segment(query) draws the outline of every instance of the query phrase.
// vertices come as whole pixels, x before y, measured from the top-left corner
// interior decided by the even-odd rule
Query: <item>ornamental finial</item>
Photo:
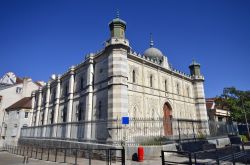
[[[153,47],[154,44],[152,36],[152,33],[150,33],[150,47]]]
[[[119,18],[119,9],[117,9],[116,14],[116,18]]]

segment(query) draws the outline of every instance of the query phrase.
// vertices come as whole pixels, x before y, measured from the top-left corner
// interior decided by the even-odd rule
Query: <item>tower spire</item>
[[[150,33],[150,47],[153,47],[154,45],[153,38],[152,37],[152,33]]]

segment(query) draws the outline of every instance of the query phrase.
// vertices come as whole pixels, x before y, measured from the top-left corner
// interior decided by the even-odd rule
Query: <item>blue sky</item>
[[[250,68],[250,0],[170,0],[139,1],[131,0],[83,1],[71,0],[67,1],[63,0],[0,0],[0,76],[9,71],[15,72],[18,76],[26,76],[30,77],[34,80],[42,80],[47,81],[52,73],[60,74],[66,71],[69,67],[82,61],[86,53],[95,52],[103,48],[102,43],[109,38],[109,33],[108,24],[115,16],[117,8],[120,10],[120,17],[127,22],[127,28],[126,35],[135,51],[142,53],[149,45],[149,32],[153,33],[155,47],[159,48],[168,58],[170,63],[177,69],[189,73],[188,66],[194,58],[201,64],[201,70],[205,77],[205,92],[207,97],[212,97],[221,94],[223,87],[234,86],[243,90],[249,90],[250,78],[249,74]]]

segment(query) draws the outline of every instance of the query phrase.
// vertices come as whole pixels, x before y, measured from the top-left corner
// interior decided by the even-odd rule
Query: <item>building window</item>
[[[83,82],[84,80],[82,76],[80,79],[80,90],[83,90],[84,85]]]
[[[50,123],[53,124],[54,116],[54,111],[52,109],[50,115],[51,116],[50,119]]]
[[[187,97],[191,96],[190,95],[190,91],[189,87],[186,88],[187,92]]]
[[[150,75],[150,87],[153,87],[153,77],[154,76]]]
[[[36,121],[36,115],[34,113],[33,120],[33,124],[35,127]]]
[[[102,103],[103,102],[99,101],[98,110],[99,114],[98,112],[98,119],[102,119],[103,117],[102,113],[103,115],[102,108]]]
[[[63,122],[66,122],[67,120],[67,107],[65,106],[62,113],[62,118]]]
[[[5,123],[2,128],[3,128],[2,137],[4,140],[6,135],[7,129],[7,124]]]
[[[45,106],[46,102],[46,93],[44,93],[43,98],[43,106]]]
[[[53,91],[52,89],[50,102],[54,102],[55,100],[56,92],[55,88]]]
[[[66,97],[68,93],[68,85],[65,85],[64,97],[65,96]]]
[[[19,115],[19,111],[17,111],[17,115]]]
[[[165,91],[169,90],[167,88],[167,80],[164,81]]]
[[[155,111],[156,110],[152,109],[152,114],[151,118],[154,119],[155,117]]]
[[[2,96],[0,96],[0,106],[2,102]]]
[[[42,113],[41,125],[45,124],[44,123],[44,113]]]
[[[176,85],[177,94],[180,94],[180,87],[178,82]]]
[[[39,106],[38,105],[37,95],[35,95],[35,107]]]
[[[133,70],[132,73],[132,80],[134,84],[136,81],[136,77],[135,79],[136,74],[135,76],[135,70]]]
[[[218,121],[221,122],[223,121],[223,117],[218,116]]]
[[[12,130],[11,136],[14,137],[16,137],[17,133],[17,124],[15,124],[13,129]]]
[[[29,112],[25,112],[25,118],[29,118],[28,117]]]
[[[80,103],[77,110],[78,110],[77,116],[78,114],[77,118],[78,116],[78,121],[83,121],[84,119],[83,106],[83,105],[84,104]]]
[[[53,93],[52,101],[55,101],[56,97],[56,90],[54,88]]]
[[[18,94],[22,93],[22,90],[24,90],[20,87],[16,87],[16,93]]]

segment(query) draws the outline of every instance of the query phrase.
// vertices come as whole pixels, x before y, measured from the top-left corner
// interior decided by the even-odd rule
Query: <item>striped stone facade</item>
[[[168,107],[171,111],[171,118],[182,119],[208,120],[205,102],[204,85],[203,87],[204,77],[199,73],[195,72],[200,69],[199,65],[195,65],[195,71],[191,68],[192,76],[171,68],[165,55],[161,61],[146,57],[132,51],[130,47],[129,42],[124,35],[115,36],[119,31],[120,26],[122,35],[126,28],[125,22],[116,17],[110,25],[110,29],[115,24],[117,33],[111,33],[111,37],[106,43],[105,48],[97,53],[87,55],[82,63],[75,66],[70,67],[68,71],[62,75],[52,75],[50,81],[43,87],[33,93],[33,117],[32,126],[69,122],[79,122],[84,121],[121,119],[122,116],[128,116],[132,118],[164,118],[164,105],[168,105]],[[111,125],[106,124],[100,125],[89,124],[84,127],[80,136],[86,140],[109,140],[116,139],[116,133],[112,129],[112,122]],[[66,139],[70,137],[70,133],[73,129],[69,125],[60,128]],[[51,131],[52,137],[56,133]]]

